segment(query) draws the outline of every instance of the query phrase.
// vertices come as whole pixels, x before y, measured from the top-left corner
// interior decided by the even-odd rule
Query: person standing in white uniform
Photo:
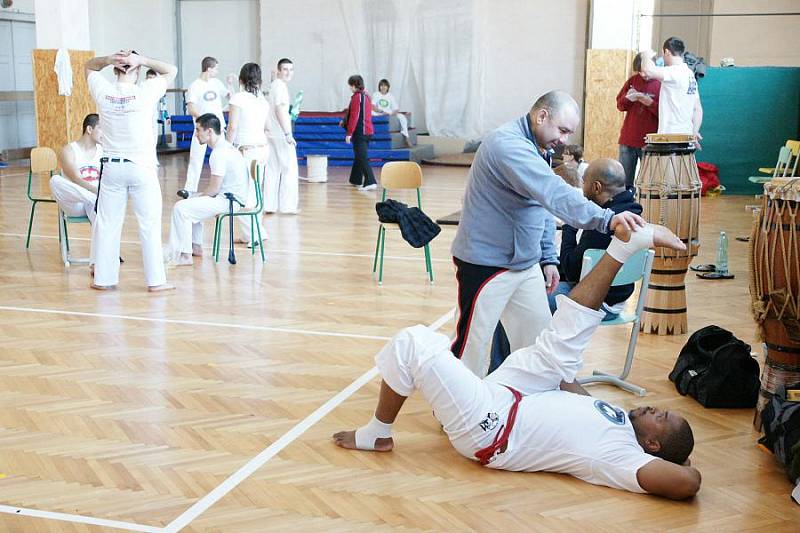
[[[684,61],[685,46],[682,40],[675,37],[671,37],[664,42],[663,49],[664,67],[657,67],[651,59],[654,54],[650,51],[642,55],[642,65],[641,72],[650,78],[662,81],[659,96],[658,125],[658,134],[686,134],[695,135],[698,141],[702,140],[700,133],[703,116],[703,112],[697,82],[694,74]]]
[[[292,121],[289,113],[290,101],[288,83],[293,77],[293,64],[291,60],[284,58],[278,62],[276,77],[270,84],[269,99],[271,106],[269,129],[269,141],[271,149],[271,156],[269,160],[265,180],[264,211],[268,213],[280,212],[295,215],[298,211],[298,167],[295,140],[292,133]]]
[[[645,406],[627,412],[586,394],[569,392],[561,388],[574,380],[582,365],[582,354],[605,314],[598,310],[616,274],[627,259],[641,249],[656,246],[686,249],[679,239],[665,227],[648,225],[632,233],[620,224],[602,260],[568,295],[560,295],[558,309],[549,326],[538,336],[534,345],[514,351],[493,374],[481,380],[448,350],[449,338],[420,325],[403,330],[375,358],[383,379],[377,408],[371,422],[353,431],[334,433],[334,444],[347,449],[390,451],[393,447],[392,426],[406,398],[415,390],[421,390],[456,451],[488,468],[524,472],[547,471],[569,474],[588,482],[640,493],[650,493],[674,499],[690,498],[700,489],[700,472],[688,464],[695,440],[688,422],[676,413]]]
[[[53,176],[50,180],[50,189],[60,208],[66,215],[75,217],[80,216],[87,216],[93,225],[95,218],[95,203],[97,198],[98,182],[103,152],[100,142],[102,135],[99,123],[99,115],[92,113],[85,117],[82,126],[83,133],[81,138],[64,146],[61,152],[62,174]]]
[[[208,113],[196,118],[194,136],[204,148],[207,144],[213,149],[209,160],[211,175],[209,185],[205,191],[190,198],[178,201],[173,208],[172,221],[168,245],[165,254],[165,260],[174,265],[193,265],[192,256],[202,256],[203,232],[203,221],[209,218],[229,211],[230,207],[226,193],[230,193],[240,202],[245,202],[248,190],[248,172],[247,163],[239,151],[222,137],[222,127],[218,117],[213,113]],[[233,202],[234,211],[238,211],[239,204]]]
[[[235,93],[229,102],[229,120],[226,140],[239,149],[250,167],[250,162],[254,160],[259,162],[262,197],[264,189],[264,175],[269,154],[267,135],[269,130],[268,121],[271,107],[261,92],[262,76],[260,67],[257,63],[246,63],[241,68],[239,77],[240,91]],[[263,244],[255,241],[253,236],[258,234],[251,226],[250,217],[238,217],[240,221],[239,225],[240,237],[237,242],[246,243],[250,246]],[[254,181],[250,179],[246,205],[249,208],[255,206],[257,200]],[[266,239],[267,234],[260,216],[257,218],[262,238]]]
[[[96,102],[104,141],[104,154],[98,190],[97,212],[92,235],[92,254],[95,259],[94,280],[90,287],[100,290],[113,289],[119,282],[119,256],[121,235],[128,197],[132,198],[138,225],[143,257],[145,278],[149,291],[154,292],[175,288],[167,283],[162,256],[161,224],[162,198],[157,173],[157,161],[152,125],[153,109],[177,74],[175,65],[141,56],[131,50],[123,50],[112,55],[95,57],[84,64],[90,93]],[[159,73],[155,78],[136,84],[142,66],[148,67]],[[113,65],[116,82],[111,84],[99,71]]]
[[[408,120],[405,114],[399,112],[399,107],[395,98],[389,91],[390,87],[389,81],[385,79],[381,79],[378,86],[379,92],[375,97],[373,101],[373,115],[381,115],[396,116],[400,126],[402,134],[405,140],[406,145],[410,147],[411,145],[408,128]]]
[[[223,110],[223,99],[231,96],[232,91],[230,87],[226,88],[217,77],[219,69],[218,62],[214,57],[204,57],[201,63],[201,74],[189,87],[186,94],[187,111],[195,121],[198,117],[207,113],[213,113],[219,120],[224,131],[226,125]],[[204,147],[193,135],[191,144],[185,185],[183,189],[178,191],[178,195],[184,198],[197,191],[199,181],[202,170],[206,152]]]

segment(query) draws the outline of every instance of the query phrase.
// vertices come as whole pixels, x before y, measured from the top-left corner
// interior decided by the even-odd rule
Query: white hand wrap
[[[606,251],[612,258],[619,262],[624,264],[630,257],[640,250],[653,247],[653,235],[654,231],[652,225],[648,224],[643,227],[637,227],[636,231],[632,232],[628,242],[623,242],[615,236],[613,236],[611,242]]]

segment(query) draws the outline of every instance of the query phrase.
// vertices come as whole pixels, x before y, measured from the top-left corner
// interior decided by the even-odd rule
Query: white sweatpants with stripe
[[[393,391],[403,396],[409,396],[416,390],[421,391],[457,451],[467,458],[474,459],[475,452],[491,444],[506,419],[514,397],[504,385],[510,386],[525,395],[558,389],[561,381],[573,382],[583,363],[582,354],[605,313],[583,307],[564,295],[559,297],[559,306],[549,325],[537,338],[535,344],[513,352],[498,369],[485,379],[479,378],[449,351],[449,338],[420,325],[405,329],[396,335],[376,356],[376,363],[383,379]],[[524,432],[525,416],[518,416],[514,432]],[[497,423],[493,425],[487,417],[489,413],[497,414]]]
[[[95,260],[94,284],[105,286],[116,285],[119,281],[119,262],[121,234],[129,195],[133,202],[134,212],[137,219],[143,259],[146,284],[150,287],[166,284],[166,277],[162,254],[162,238],[161,229],[162,197],[156,166],[147,166],[129,162],[106,162],[103,167],[103,172],[99,189],[98,208],[92,234],[92,255]]]
[[[490,344],[499,320],[502,321],[512,352],[521,348],[533,345],[538,335],[550,322],[551,318],[543,275],[540,266],[536,264],[526,270],[501,272],[494,276],[482,287],[473,300],[473,305],[461,358],[467,368],[481,378],[487,375],[490,365]],[[456,323],[460,320],[460,309],[457,310]]]
[[[88,190],[74,183],[67,178],[60,175],[53,175],[50,180],[49,184],[53,197],[57,202],[60,209],[68,216],[87,216],[92,224],[94,223],[95,215],[95,203],[97,196]]]

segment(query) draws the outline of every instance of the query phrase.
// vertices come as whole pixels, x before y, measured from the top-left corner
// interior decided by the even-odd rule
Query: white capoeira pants
[[[272,156],[268,159],[265,182],[264,211],[270,213],[278,211],[285,213],[296,213],[298,209],[299,198],[298,185],[299,176],[296,149],[294,145],[289,145],[283,137],[277,138],[270,137],[269,142]]]
[[[103,166],[103,171],[99,189],[97,212],[92,234],[92,255],[95,260],[94,283],[101,286],[117,285],[119,278],[120,239],[127,205],[128,196],[133,200],[134,213],[137,219],[144,265],[144,272],[147,286],[157,286],[166,283],[166,278],[162,254],[161,218],[162,210],[162,196],[156,166],[145,166],[130,162],[106,162]]]
[[[197,192],[199,181],[202,171],[207,150],[207,146],[200,143],[195,135],[193,135],[190,147],[189,158],[184,189],[190,192]]]
[[[267,162],[270,158],[269,148],[265,145],[259,147],[249,148],[242,151],[242,155],[248,163],[248,173],[251,168],[251,162],[255,160],[259,161],[260,177],[261,182],[262,198],[264,193],[264,176],[267,170]],[[251,242],[251,220],[249,216],[237,217],[240,238]],[[249,179],[248,191],[248,195],[246,203],[246,209],[249,210],[256,205],[256,191],[253,179]],[[262,217],[259,215],[257,219],[261,232],[262,239],[267,239],[267,232],[263,225]],[[258,239],[258,232],[252,227],[253,237],[254,241]]]
[[[230,208],[228,199],[221,193],[214,197],[200,196],[178,201],[173,209],[168,245],[165,251],[165,260],[176,259],[183,253],[192,254],[192,244],[203,245],[203,221],[219,214],[228,212]],[[234,212],[239,210],[239,206],[234,201]]]
[[[88,190],[74,183],[67,178],[60,175],[53,175],[49,183],[53,198],[57,201],[59,208],[68,216],[78,217],[79,216],[87,216],[92,224],[94,223],[95,215],[95,204],[97,196]]]
[[[474,453],[490,445],[504,424],[514,399],[506,385],[526,395],[558,389],[561,381],[573,382],[583,363],[582,354],[605,313],[584,307],[565,296],[560,295],[558,309],[550,324],[537,338],[534,345],[513,352],[500,367],[487,378],[480,379],[449,351],[447,337],[422,326],[407,328],[395,336],[376,357],[376,363],[383,379],[392,390],[403,396],[410,396],[413,391],[419,390],[429,403],[455,449],[466,458],[475,459]],[[513,432],[524,431],[525,416],[518,416]],[[506,461],[491,463],[490,467],[500,468]],[[495,419],[488,418],[488,413],[497,414]]]
[[[481,378],[487,375],[490,365],[490,346],[498,321],[502,321],[512,352],[521,348],[533,345],[537,336],[552,321],[542,271],[538,263],[525,270],[513,271],[498,268],[489,276],[486,268],[462,263],[458,267],[458,303],[456,320],[457,328],[451,349],[475,375]]]

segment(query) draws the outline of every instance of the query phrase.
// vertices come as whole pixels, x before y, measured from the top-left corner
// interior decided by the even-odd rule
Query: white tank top
[[[87,152],[83,150],[77,142],[71,142],[69,145],[72,151],[76,168],[83,179],[88,182],[93,182],[98,180],[100,173],[100,160],[103,153],[102,146],[98,144],[93,152]]]

